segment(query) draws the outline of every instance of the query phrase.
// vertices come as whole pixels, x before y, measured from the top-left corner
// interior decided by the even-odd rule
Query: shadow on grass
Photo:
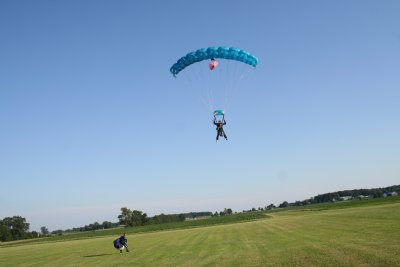
[[[105,253],[101,254],[88,255],[82,256],[85,257],[96,257],[107,256],[115,254],[116,253]]]

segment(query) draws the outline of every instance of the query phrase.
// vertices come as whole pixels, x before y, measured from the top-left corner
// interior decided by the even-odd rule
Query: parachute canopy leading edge
[[[258,58],[254,56],[247,51],[232,47],[226,47],[220,46],[218,47],[212,47],[199,49],[195,51],[189,53],[185,56],[181,58],[170,68],[170,72],[175,76],[181,71],[191,64],[201,61],[214,58],[220,58],[234,60],[239,61],[245,63],[254,67],[258,64]]]

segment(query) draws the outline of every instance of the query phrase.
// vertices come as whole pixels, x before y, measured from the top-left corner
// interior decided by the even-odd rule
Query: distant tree
[[[302,202],[300,201],[296,201],[294,204],[294,206],[302,206]]]
[[[155,219],[154,221],[154,217],[148,217],[148,219],[146,223],[146,225],[151,225],[156,224]]]
[[[149,219],[146,213],[143,213],[141,216],[141,225],[146,225],[149,221]]]
[[[17,240],[27,238],[27,236],[29,228],[29,223],[26,222],[26,219],[20,216],[15,216],[11,217],[7,217],[3,219],[3,221],[6,226],[9,230],[11,234],[13,240]]]
[[[372,198],[378,198],[383,197],[383,192],[380,190],[375,190],[377,191],[373,192],[372,196],[374,197]]]
[[[218,212],[216,211],[214,214],[214,216],[219,216]]]
[[[154,216],[153,219],[155,224],[159,224],[172,222],[176,222],[183,221],[187,218],[196,218],[196,215],[191,213],[183,214],[163,214],[162,212],[162,214]]]
[[[60,237],[63,233],[63,231],[61,230],[55,230],[51,232],[53,235],[60,235]]]
[[[155,215],[153,218],[154,223],[156,224],[160,224],[165,222],[164,220],[164,216],[166,216],[162,213],[158,215]]]
[[[42,236],[47,236],[49,233],[48,229],[44,226],[43,225],[40,229],[40,232]]]
[[[132,211],[129,209],[125,207],[122,207],[121,210],[121,215],[118,216],[118,217],[120,224],[127,226],[132,226]]]
[[[4,220],[0,220],[0,241],[5,242],[3,241],[8,241],[12,240],[12,235],[10,230],[7,226],[3,221]]]
[[[133,210],[135,211],[132,211],[131,224],[131,226],[139,226],[143,225],[142,222],[142,211],[137,210]]]
[[[92,230],[97,230],[102,228],[102,227],[98,222],[94,222],[92,226]]]
[[[185,217],[184,214],[179,214],[178,217],[179,221],[185,221]]]
[[[279,206],[279,208],[285,208],[289,206],[289,203],[286,201],[282,202]]]
[[[231,208],[227,208],[229,209],[225,209],[225,213],[228,215],[231,215],[233,213]]]
[[[102,224],[103,229],[108,229],[113,227],[113,223],[108,221],[104,221]]]
[[[28,234],[29,238],[38,238],[39,237],[39,233],[35,231],[33,231]]]

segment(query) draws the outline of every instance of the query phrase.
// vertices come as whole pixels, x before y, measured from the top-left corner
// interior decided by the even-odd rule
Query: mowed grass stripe
[[[293,221],[293,217],[289,220],[284,220],[271,223],[271,226],[275,232],[280,233],[282,239],[286,240],[287,255],[288,259],[287,265],[304,266],[342,266],[343,262],[341,258],[333,257],[332,256],[328,257],[324,245],[327,241],[327,237],[323,235],[324,236],[315,235],[314,226],[307,216],[306,220],[300,217]]]
[[[330,232],[323,231],[323,225],[319,225],[321,231],[315,231],[314,225],[311,223],[296,230],[291,229],[289,230],[284,227],[276,225],[274,226],[276,230],[282,232],[286,236],[291,239],[292,242],[297,242],[297,246],[301,248],[300,252],[295,253],[298,254],[303,253],[303,259],[306,259],[311,264],[315,266],[345,266],[352,265],[359,266],[366,263],[353,257],[350,257],[336,246],[332,244],[332,240],[337,236],[336,232],[328,231]],[[297,265],[305,265],[307,262],[297,262]],[[293,224],[293,221],[289,222]]]

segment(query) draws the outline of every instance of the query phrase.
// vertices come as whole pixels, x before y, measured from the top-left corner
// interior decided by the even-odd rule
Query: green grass
[[[0,266],[168,266],[400,266],[400,197],[381,200],[355,201],[348,204],[336,203],[332,205],[309,206],[301,208],[272,213],[267,218],[245,222],[211,225],[186,229],[171,229],[164,231],[133,233],[127,234],[131,252],[120,255],[112,246],[112,240],[118,236],[101,236],[77,240],[67,240],[63,242],[54,242],[50,241],[42,243],[22,244],[18,246],[8,245],[0,247]]]

